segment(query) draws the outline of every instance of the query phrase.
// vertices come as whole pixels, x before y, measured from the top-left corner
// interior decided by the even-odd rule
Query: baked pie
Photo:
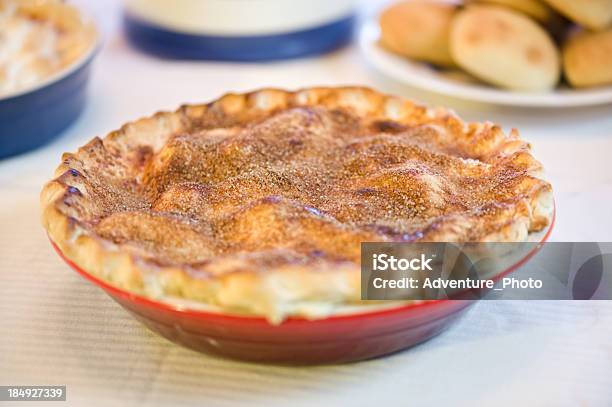
[[[0,0],[0,96],[27,88],[69,67],[89,50],[95,44],[95,30],[91,24],[85,22],[76,9],[57,0]]]
[[[266,89],[246,94],[228,94],[209,104],[184,106],[172,113],[164,112],[126,125],[102,139],[96,138],[76,152],[65,154],[55,176],[42,190],[43,223],[50,237],[65,256],[81,268],[118,287],[159,300],[197,304],[224,312],[265,316],[275,323],[288,316],[323,317],[352,304],[360,304],[360,241],[522,241],[551,223],[553,204],[551,185],[537,177],[541,168],[515,130],[507,134],[492,123],[465,123],[449,110],[428,108],[365,88],[308,88],[294,92]]]

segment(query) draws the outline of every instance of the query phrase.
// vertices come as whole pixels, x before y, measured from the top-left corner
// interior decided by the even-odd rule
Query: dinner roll
[[[539,0],[469,0],[468,3],[487,3],[503,5],[524,13],[542,23],[547,23],[556,15],[553,9],[545,3]]]
[[[575,22],[595,30],[601,30],[612,25],[612,0],[546,0],[551,6]]]
[[[380,15],[381,41],[382,45],[394,52],[413,59],[425,61],[444,66],[453,66],[454,62],[451,57],[448,44],[450,23],[456,11],[456,6],[446,3],[422,1],[409,1],[397,3],[389,7]]]
[[[522,14],[502,6],[490,5],[472,5],[457,13],[452,22],[450,38],[451,52],[454,59],[461,67],[484,81],[494,85],[514,90],[539,91],[552,89],[557,83],[560,75],[560,58],[559,53],[548,33],[531,19]]]
[[[612,29],[602,32],[582,32],[569,39],[565,45],[563,51],[563,60],[565,75],[570,84],[577,87],[582,87],[608,84],[612,84]]]

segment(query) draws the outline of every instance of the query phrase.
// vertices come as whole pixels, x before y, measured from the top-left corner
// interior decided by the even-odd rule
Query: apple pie
[[[289,316],[320,318],[360,303],[360,243],[368,241],[395,242],[438,241],[442,242],[525,241],[530,233],[543,230],[551,222],[553,202],[551,185],[538,177],[542,167],[515,130],[507,133],[492,123],[466,123],[449,110],[426,108],[406,100],[361,87],[303,89],[293,92],[269,88],[245,94],[228,94],[209,104],[183,106],[175,112],[163,112],[125,125],[102,139],[97,137],[74,153],[65,153],[54,177],[42,190],[43,223],[50,237],[64,255],[82,269],[121,289],[162,301],[183,301],[222,312],[264,316],[275,323]]]

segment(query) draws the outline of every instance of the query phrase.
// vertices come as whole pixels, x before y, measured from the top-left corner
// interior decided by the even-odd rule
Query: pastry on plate
[[[451,53],[458,65],[473,75],[488,83],[512,90],[531,91],[543,91],[553,89],[559,81],[561,66],[559,53],[549,34],[529,17],[505,7],[494,5],[471,5],[457,14],[452,23],[450,38]]]
[[[612,26],[612,0],[544,0],[550,5],[564,15],[576,23],[594,30],[601,30],[606,28]]]
[[[542,0],[466,0],[466,4],[474,3],[489,4],[493,4],[507,7],[513,10],[524,14],[532,18],[545,28],[555,40],[562,40],[566,33],[568,24],[567,20],[558,13],[546,3]]]
[[[542,23],[548,23],[556,14],[553,9],[541,0],[468,0],[467,3],[485,3],[496,4],[509,7],[517,11],[524,13]]]
[[[399,242],[436,241],[521,241],[550,224],[553,209],[551,185],[537,177],[541,168],[515,130],[507,133],[492,123],[466,123],[446,109],[430,109],[362,87],[340,88],[311,88],[292,92],[270,88],[245,94],[228,94],[211,103],[187,106],[130,123],[102,138],[95,138],[74,153],[65,153],[53,179],[44,188],[41,195],[44,227],[63,255],[84,270],[120,288],[163,301],[186,300],[212,307],[220,312],[259,315],[277,323],[287,316],[325,317],[348,305],[371,306],[360,302],[360,243],[366,241]]]
[[[612,29],[601,32],[582,32],[575,35],[568,40],[563,49],[563,59],[565,74],[568,81],[575,87],[583,87],[604,85],[608,85],[612,84]]]
[[[85,22],[76,9],[57,0],[0,0],[0,96],[18,91],[34,85],[67,68],[94,46],[95,38],[95,30],[92,25]]]
[[[449,36],[450,22],[457,9],[455,5],[449,3],[425,1],[406,1],[391,5],[382,12],[379,19],[381,34],[381,42],[383,46],[390,50],[406,57],[428,62],[443,66],[454,66],[449,47]]]

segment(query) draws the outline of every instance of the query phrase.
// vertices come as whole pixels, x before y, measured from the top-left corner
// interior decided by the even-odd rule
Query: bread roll
[[[612,29],[607,31],[594,33],[588,32],[580,33],[570,39],[565,45],[563,51],[563,60],[565,75],[570,84],[576,87],[582,87],[612,84]]]
[[[543,26],[551,35],[555,41],[560,41],[564,38],[567,31],[567,27],[568,23],[566,19],[559,14],[546,3],[541,0],[466,0],[466,3],[485,3],[502,5],[523,13],[531,17]]]
[[[381,31],[381,43],[389,50],[410,58],[429,62],[443,66],[454,66],[449,49],[449,32],[451,20],[456,11],[456,6],[446,3],[419,1],[408,1],[395,4],[386,9],[381,15],[379,20]]]
[[[548,33],[531,19],[522,14],[502,6],[488,5],[472,5],[457,13],[452,23],[450,39],[452,56],[459,66],[485,82],[512,90],[539,91],[549,90],[557,84],[560,76],[560,58],[559,53]]]
[[[546,0],[551,6],[570,19],[578,24],[583,25],[591,29],[597,30],[601,30],[612,25],[612,0]]]
[[[524,13],[542,23],[548,23],[556,15],[553,9],[545,3],[539,0],[469,0],[465,3],[487,3],[503,5]]]

